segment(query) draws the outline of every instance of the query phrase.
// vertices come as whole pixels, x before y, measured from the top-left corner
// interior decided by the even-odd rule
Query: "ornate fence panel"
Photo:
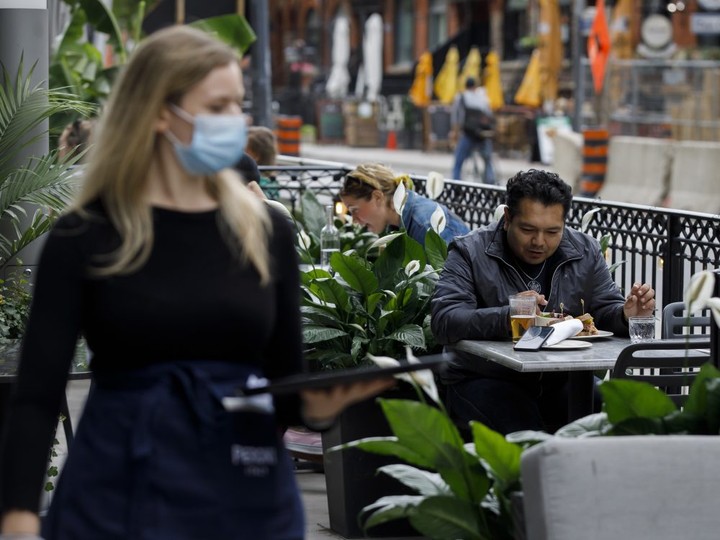
[[[578,197],[574,199],[567,221],[568,226],[579,229],[584,214],[595,208],[601,209],[594,217],[587,232],[597,238],[609,233],[611,239],[606,256],[609,264],[622,262],[615,272],[615,281],[626,292],[635,281],[651,283],[656,288],[658,307],[682,299],[683,290],[691,275],[697,271],[720,266],[720,216],[653,207],[616,203]],[[477,183],[448,180],[439,200],[474,228],[491,223],[497,206],[504,202],[505,191],[503,187],[482,185]],[[330,201],[337,196],[348,168],[305,167],[261,167],[276,180],[281,199],[289,202],[293,210],[298,209],[298,200],[303,190],[311,188]],[[414,176],[415,190],[421,194],[425,194],[425,177]]]

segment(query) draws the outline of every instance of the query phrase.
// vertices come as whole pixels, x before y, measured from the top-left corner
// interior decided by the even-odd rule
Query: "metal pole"
[[[24,75],[28,73],[31,67],[35,66],[32,78],[32,85],[41,84],[46,87],[48,83],[49,56],[48,17],[47,0],[0,0],[0,60],[13,81],[22,60]],[[46,121],[36,129],[37,138],[19,153],[16,160],[10,164],[19,166],[32,156],[42,156],[47,154],[49,150],[48,129],[49,123]],[[34,267],[39,262],[40,246],[36,241],[19,254],[24,267]],[[0,233],[9,233],[7,223],[3,222],[0,225]]]
[[[585,95],[585,76],[583,63],[584,53],[584,41],[582,33],[582,15],[586,6],[585,0],[574,0],[573,6],[572,23],[572,66],[574,86],[574,99],[573,128],[575,132],[581,132],[582,128],[582,108]]]
[[[251,25],[257,37],[256,41],[253,46],[251,70],[252,75],[253,117],[254,124],[272,128],[274,123],[271,112],[272,103],[270,51],[269,40],[269,26],[268,3],[264,0],[252,0],[251,9]]]

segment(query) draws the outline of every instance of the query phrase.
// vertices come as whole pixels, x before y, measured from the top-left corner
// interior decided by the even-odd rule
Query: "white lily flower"
[[[433,374],[431,370],[421,370],[417,371],[396,374],[395,378],[405,381],[416,386],[420,386],[427,395],[434,401],[439,404],[440,402],[439,394],[436,387]],[[382,356],[376,356],[369,354],[366,356],[379,367],[384,368],[396,367],[400,365],[399,361],[390,357]],[[417,363],[421,362],[412,354],[410,347],[406,347],[407,362],[412,363]]]
[[[442,233],[446,226],[446,221],[445,214],[439,204],[431,215],[430,222],[432,227],[434,231],[438,234]]]
[[[714,291],[715,285],[715,276],[710,270],[705,270],[696,273],[692,276],[684,294],[684,303],[689,313],[695,313],[705,308]]]
[[[383,292],[385,292],[387,294],[392,298],[397,298],[397,296],[395,292],[391,290],[387,289],[384,289]]]
[[[400,182],[397,186],[393,198],[393,204],[394,208],[399,215],[401,215],[407,200],[407,190],[403,182]]]
[[[720,298],[716,297],[708,298],[706,305],[710,310],[714,319],[716,324],[720,327]]]
[[[383,248],[393,240],[399,236],[406,234],[403,232],[397,232],[399,233],[394,233],[381,237],[376,240],[369,246],[368,250],[375,248]]]
[[[417,384],[421,386],[427,395],[437,403],[440,404],[440,399],[432,370],[419,370],[421,371],[410,372],[405,374]],[[410,347],[406,345],[406,357],[408,362],[413,363],[420,363],[420,361],[414,356]]]
[[[582,218],[581,223],[581,229],[580,227],[581,232],[586,233],[589,226],[593,219],[595,214],[601,210],[599,207],[591,210],[585,213]]]
[[[432,171],[427,174],[426,189],[428,198],[435,200],[442,192],[444,188],[445,180],[442,174],[436,171]]]
[[[404,270],[405,273],[407,277],[411,277],[414,274],[420,270],[420,264],[419,260],[411,260],[406,266]]]
[[[298,244],[301,248],[305,249],[309,249],[311,245],[311,239],[305,231],[301,229],[297,234],[297,238]]]
[[[367,356],[370,360],[374,362],[378,367],[383,368],[390,368],[400,366],[399,362],[395,359],[390,357],[384,356],[375,356],[368,353]]]
[[[500,204],[496,209],[493,216],[493,221],[498,222],[504,215],[505,209],[508,206],[504,204]]]
[[[270,206],[276,209],[287,218],[289,218],[292,222],[293,218],[290,212],[286,206],[280,202],[269,199],[265,199],[264,202]]]

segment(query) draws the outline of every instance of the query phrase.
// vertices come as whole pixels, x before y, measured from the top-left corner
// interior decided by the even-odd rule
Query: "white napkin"
[[[577,319],[570,319],[552,325],[553,332],[546,341],[545,346],[552,346],[570,337],[574,336],[584,329],[581,321]]]

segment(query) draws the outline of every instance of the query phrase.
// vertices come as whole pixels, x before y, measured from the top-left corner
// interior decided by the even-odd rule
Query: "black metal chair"
[[[684,338],[688,333],[692,335],[710,335],[710,316],[708,310],[704,310],[701,315],[691,315],[687,318],[684,301],[670,303],[663,308],[662,325],[662,339]]]
[[[659,340],[629,345],[622,350],[611,373],[611,378],[626,379],[646,382],[664,391],[677,405],[682,406],[686,400],[689,388],[695,379],[701,366],[711,360],[709,352],[710,346],[710,336],[694,338],[688,342],[684,339]]]

